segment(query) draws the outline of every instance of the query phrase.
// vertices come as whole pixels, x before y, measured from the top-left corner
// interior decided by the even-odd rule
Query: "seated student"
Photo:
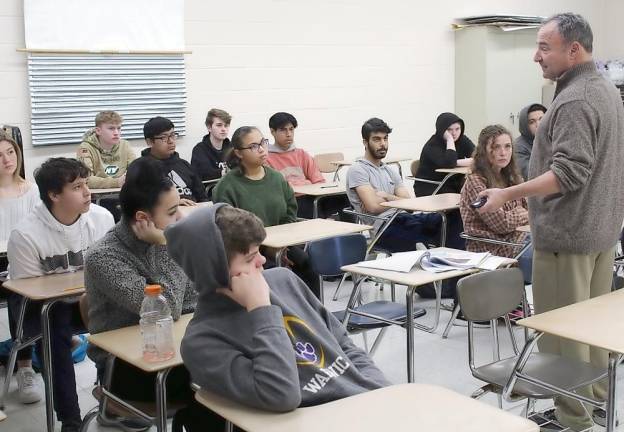
[[[165,175],[160,162],[151,158],[139,158],[128,167],[127,178],[120,193],[120,201],[123,215],[121,221],[101,239],[87,251],[85,262],[85,284],[89,308],[89,330],[92,334],[138,324],[145,285],[156,284],[161,286],[175,321],[183,314],[193,312],[196,301],[196,293],[193,285],[183,271],[168,255],[163,229],[180,218],[178,210],[179,196],[170,178]],[[146,373],[117,358],[113,371],[111,389],[115,395],[127,400],[148,402],[155,401],[155,373]],[[188,374],[183,366],[171,370],[167,380],[167,397],[180,401],[193,399]],[[91,344],[88,349],[89,357],[95,362],[100,382],[104,376],[107,353]],[[106,424],[105,419],[99,418],[100,423]]]
[[[115,188],[121,187],[125,180],[125,175],[127,167],[136,157],[128,141],[121,139],[122,117],[115,111],[102,111],[95,116],[95,128],[88,130],[83,136],[83,140],[77,151],[77,159],[85,164],[89,170],[89,176],[86,184],[92,189]]]
[[[205,189],[199,177],[188,162],[180,157],[176,150],[176,145],[178,134],[175,130],[174,124],[168,119],[163,117],[153,117],[144,124],[144,137],[146,142],[149,147],[141,152],[141,156],[146,157],[151,157],[161,161],[164,167],[165,171],[172,181],[176,188],[180,197],[180,205],[191,206],[198,202],[207,201]]]
[[[222,204],[200,209],[165,230],[169,252],[191,279],[196,281],[199,298],[194,316],[187,328],[181,347],[181,354],[194,382],[203,388],[242,404],[268,411],[285,412],[300,407],[317,405],[386,386],[390,384],[366,353],[354,345],[342,325],[306,288],[302,281],[286,268],[277,268],[263,271],[264,258],[258,250],[266,235],[261,220],[248,212]],[[205,249],[204,244],[212,244],[210,249]]]
[[[534,137],[540,122],[546,112],[546,108],[542,105],[536,103],[523,108],[519,114],[519,131],[521,135],[517,137],[514,143],[514,154],[517,165],[524,180],[528,180],[528,170],[530,158],[532,150]]]
[[[266,226],[272,226],[296,222],[297,204],[295,200],[293,191],[284,178],[276,171],[269,167],[264,166],[267,158],[268,140],[264,139],[260,131],[256,127],[244,126],[237,129],[232,136],[232,149],[228,158],[228,165],[232,168],[219,182],[213,192],[213,202],[224,202],[236,207],[244,209],[253,213],[261,219]],[[318,276],[311,268],[307,254],[300,247],[291,247],[282,255],[283,263],[292,267],[294,272],[300,276],[317,296],[321,293]],[[265,251],[271,266],[277,265],[273,260],[274,254],[269,251]]]
[[[208,132],[203,138],[201,142],[195,145],[192,152],[191,165],[202,181],[207,180],[211,180],[220,178],[226,167],[225,156],[231,147],[230,141],[227,137],[232,117],[229,113],[220,109],[212,108],[208,112],[205,122]]]
[[[326,182],[324,178],[312,156],[303,149],[295,147],[294,140],[295,130],[298,125],[296,118],[291,114],[283,112],[278,112],[270,117],[269,122],[270,131],[274,138],[274,144],[269,146],[268,165],[281,173],[288,182],[291,187]],[[319,201],[319,217],[326,218],[341,211],[349,205],[345,196],[331,196]],[[303,195],[296,197],[298,206],[298,217],[305,218],[313,218],[313,197]]]
[[[496,240],[518,243],[523,243],[526,239],[527,235],[516,230],[519,226],[528,225],[528,204],[524,198],[507,202],[502,208],[495,212],[489,213],[480,213],[469,205],[478,200],[478,194],[485,189],[494,188],[504,188],[524,182],[516,167],[512,144],[511,133],[501,125],[486,126],[480,133],[477,148],[473,159],[472,173],[467,176],[461,192],[460,209],[466,234]],[[467,240],[466,245],[467,251],[482,252],[488,251],[495,255],[507,257],[513,257],[519,252],[519,248],[505,245],[499,245],[477,241]],[[530,282],[530,260],[532,252],[526,251],[520,263],[526,279]]]
[[[9,136],[0,131],[0,241],[7,243],[11,231],[19,222],[27,216],[40,201],[37,185],[23,179],[20,174],[23,159],[18,144]],[[31,403],[38,402],[41,398],[41,390],[35,379],[35,373],[32,368],[31,353],[31,347],[19,351],[17,355],[17,366],[18,400],[22,403]],[[13,308],[13,304],[9,302],[8,307],[9,327],[11,339],[15,339],[17,322],[14,318],[18,317],[19,310]],[[5,279],[8,262],[4,256],[0,260],[0,272],[2,272],[2,279]],[[9,295],[9,291],[1,290],[4,298]],[[5,378],[0,375],[0,380]]]
[[[415,177],[437,181],[443,180],[446,174],[435,172],[436,169],[444,168],[467,167],[473,163],[471,157],[475,147],[471,140],[464,133],[464,121],[453,113],[441,113],[436,120],[436,131],[425,144],[421,152],[419,167]],[[456,175],[447,180],[438,193],[459,193],[464,179],[462,175]],[[416,196],[424,196],[431,195],[438,185],[421,182],[414,182],[414,191]]]
[[[95,118],[95,128],[89,129],[83,136],[83,140],[77,150],[77,159],[85,164],[90,171],[87,183],[90,188],[95,189],[117,188],[122,186],[125,179],[125,174],[127,167],[136,157],[129,143],[125,140],[120,139],[123,119],[116,111],[104,111],[97,114]],[[111,211],[116,221],[120,219],[120,214],[118,209],[119,201],[115,198],[105,198],[100,201],[101,205]]]
[[[404,185],[397,171],[382,162],[385,157],[388,149],[388,137],[392,130],[384,121],[378,118],[371,118],[363,124],[361,131],[365,152],[364,158],[358,159],[348,169],[346,181],[347,195],[354,208],[358,212],[380,216],[390,215],[394,210],[381,206],[380,203],[411,197],[408,190]],[[417,242],[421,242],[426,244],[439,242],[439,233],[441,218],[438,214],[418,214],[402,213],[397,216],[378,241],[377,245],[392,252],[397,252],[415,250]],[[374,226],[377,231],[383,222],[371,218],[363,221]]]
[[[22,220],[10,234],[7,249],[9,264],[9,278],[18,279],[79,270],[83,267],[83,253],[114,225],[113,217],[107,210],[92,203],[87,181],[89,170],[84,164],[74,159],[58,157],[49,159],[34,172],[42,203],[36,205],[31,213]],[[81,418],[71,351],[73,330],[82,327],[78,305],[74,302],[57,302],[51,310],[51,328],[53,388],[56,414],[62,423],[62,432],[79,431],[81,424]],[[40,302],[28,302],[24,321],[24,335],[31,336],[40,333]],[[19,310],[20,296],[14,293],[8,299],[15,311]]]

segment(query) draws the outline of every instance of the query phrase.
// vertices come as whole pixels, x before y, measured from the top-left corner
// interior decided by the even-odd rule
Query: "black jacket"
[[[475,146],[471,140],[464,135],[465,126],[464,121],[453,113],[441,113],[436,120],[436,131],[423,147],[420,158],[420,162],[416,177],[438,181],[442,181],[446,174],[434,171],[440,168],[453,168],[457,166],[457,159],[470,158],[474,152]],[[446,142],[443,137],[446,129],[454,123],[459,123],[461,127],[461,135],[455,143],[456,147],[456,151],[446,149]],[[438,193],[460,193],[464,178],[460,175],[455,175],[448,180]],[[424,196],[431,195],[438,185],[419,182],[414,182],[414,191],[416,196]]]
[[[203,183],[187,161],[179,157],[179,153],[175,152],[168,159],[160,160],[162,163],[168,176],[173,182],[179,194],[180,198],[184,198],[199,202],[208,201]],[[150,148],[146,148],[141,153],[141,157],[152,157]]]
[[[218,150],[213,147],[210,141],[210,134],[203,136],[203,140],[194,147],[192,152],[191,165],[195,171],[202,180],[209,180],[221,178],[223,164],[228,151],[230,150],[231,146],[230,140],[227,137],[223,142],[223,146],[221,150]]]

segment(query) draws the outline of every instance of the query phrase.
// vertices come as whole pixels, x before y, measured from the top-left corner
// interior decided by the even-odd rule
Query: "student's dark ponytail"
[[[126,179],[120,191],[119,199],[123,217],[130,221],[133,220],[137,211],[151,211],[157,204],[161,193],[168,191],[175,186],[167,174],[164,166],[162,162],[151,157],[140,157],[132,162],[128,167],[126,174]]]
[[[237,128],[232,136],[231,141],[232,147],[225,156],[225,160],[228,168],[232,169],[238,167],[244,172],[244,169],[240,163],[240,158],[236,154],[234,150],[243,150],[243,139],[250,133],[254,131],[259,131],[258,127],[250,126],[242,126]]]

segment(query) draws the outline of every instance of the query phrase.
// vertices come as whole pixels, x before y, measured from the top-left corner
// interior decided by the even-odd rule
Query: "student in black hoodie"
[[[472,163],[472,154],[475,148],[473,143],[464,133],[465,128],[464,121],[455,114],[446,112],[439,115],[436,120],[436,131],[423,147],[420,158],[420,164],[415,177],[437,181],[442,181],[446,174],[435,172],[436,169],[444,168],[469,167]],[[460,193],[463,182],[463,176],[454,176],[448,180],[438,193]],[[414,182],[414,191],[416,196],[426,196],[432,194],[438,185],[419,182]]]
[[[192,153],[191,165],[202,181],[216,179],[220,178],[225,167],[225,156],[231,147],[230,141],[227,137],[232,117],[229,113],[220,109],[213,108],[208,111],[205,123],[209,133],[203,137],[202,141],[195,146]]]
[[[200,179],[187,161],[179,157],[179,154],[175,151],[177,139],[179,135],[175,130],[174,124],[169,119],[162,117],[153,117],[145,123],[143,130],[146,143],[149,147],[141,152],[141,157],[152,157],[161,161],[165,169],[168,176],[174,184],[180,196],[180,205],[185,205],[189,206],[193,205],[197,202],[207,201],[205,189]]]

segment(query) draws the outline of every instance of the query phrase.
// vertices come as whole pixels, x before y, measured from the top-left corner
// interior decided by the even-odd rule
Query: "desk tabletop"
[[[3,287],[32,300],[48,300],[57,298],[78,296],[84,293],[84,274],[82,270],[81,271],[47,275],[36,277],[22,279],[8,280],[3,283]]]
[[[193,206],[185,206],[179,205],[178,209],[182,216],[183,217],[187,216],[194,211],[204,207],[209,207],[213,205],[213,201],[209,201],[205,202],[200,202]]]
[[[119,188],[115,188],[95,189],[90,189],[91,194],[93,195],[112,194],[118,194],[121,190],[121,188],[117,187]]]
[[[380,205],[384,207],[392,208],[410,211],[435,212],[458,209],[460,200],[461,194],[449,193],[434,195],[383,202]]]
[[[464,175],[470,174],[470,167],[456,167],[452,168],[440,168],[435,170],[436,172],[443,173],[465,174]]]
[[[410,158],[400,157],[390,157],[383,160],[384,164],[394,164],[402,162],[411,160]],[[356,161],[354,160],[337,160],[335,161],[331,161],[330,163],[334,165],[340,166],[344,166],[351,165]]]
[[[222,178],[215,178],[217,179],[204,180],[201,182],[205,185],[214,184],[218,183],[221,179]]]
[[[430,283],[467,275],[481,271],[475,268],[463,270],[457,270],[434,273],[423,270],[416,266],[409,272],[402,272],[362,267],[354,265],[341,266],[341,270],[359,275],[377,278],[408,286],[419,286]],[[517,261],[509,257],[499,265],[501,267],[515,263]],[[458,250],[449,248],[436,248],[433,250],[442,250],[452,252],[462,252]]]
[[[412,383],[391,386],[316,406],[302,408],[286,413],[273,413],[245,407],[203,390],[196,392],[196,400],[248,432],[319,432],[357,431],[362,432],[391,430],[395,432],[410,432],[417,430],[443,432],[497,432],[501,431],[514,432],[538,432],[539,428],[536,423],[439,386]]]
[[[152,363],[144,360],[142,356],[142,342],[139,324],[132,326],[90,335],[88,337],[89,342],[130,364],[146,372],[156,372],[168,368],[177,366],[183,363],[180,353],[180,345],[188,324],[194,314],[189,313],[181,316],[173,325],[173,331],[175,351],[174,357],[166,361]]]
[[[530,233],[530,225],[524,225],[516,228],[516,231],[526,233]]]
[[[307,195],[314,196],[323,196],[338,195],[345,194],[346,190],[345,186],[338,183],[315,183],[317,184],[302,185],[293,187],[293,191],[297,194]]]
[[[363,232],[372,229],[372,226],[338,221],[328,219],[312,219],[303,221],[287,224],[273,226],[265,228],[267,236],[262,244],[267,247],[280,248],[301,244],[320,239],[342,235]]]
[[[539,331],[581,343],[601,348],[611,352],[624,354],[624,321],[621,314],[624,309],[624,290],[618,290],[611,293],[536,315],[517,321],[519,325]]]

